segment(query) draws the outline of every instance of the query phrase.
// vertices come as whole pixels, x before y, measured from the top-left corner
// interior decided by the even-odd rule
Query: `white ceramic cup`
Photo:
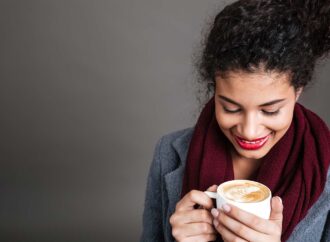
[[[243,210],[265,219],[269,219],[271,208],[271,193],[270,189],[266,186],[260,183],[254,181],[246,180],[232,180],[223,183],[218,186],[217,192],[204,191],[211,198],[216,199],[216,204],[219,209],[225,204],[231,204]],[[264,195],[258,197],[259,192]],[[256,190],[260,188],[260,191]]]

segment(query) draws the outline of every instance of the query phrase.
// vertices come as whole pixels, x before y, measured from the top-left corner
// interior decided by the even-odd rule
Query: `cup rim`
[[[227,200],[229,200],[233,202],[240,203],[259,203],[264,201],[268,199],[272,196],[271,190],[265,185],[259,182],[246,179],[239,179],[235,180],[230,180],[222,183],[218,186],[217,190],[217,194]],[[259,201],[255,201],[245,202],[235,201],[224,196],[223,191],[221,190],[223,187],[224,186],[231,183],[238,183],[236,182],[241,183],[246,183],[244,182],[251,183],[258,184],[258,185],[263,187],[267,190],[268,196],[267,196],[263,199]]]

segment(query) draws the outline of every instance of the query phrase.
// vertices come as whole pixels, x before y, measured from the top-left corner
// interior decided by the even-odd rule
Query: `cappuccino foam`
[[[233,201],[238,202],[242,202],[246,203],[253,202],[259,202],[267,198],[269,194],[268,189],[257,183],[243,182],[245,183],[238,183],[228,184],[227,186],[223,187],[223,193],[226,198]]]

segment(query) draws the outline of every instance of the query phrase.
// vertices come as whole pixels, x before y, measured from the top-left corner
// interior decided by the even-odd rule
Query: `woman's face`
[[[269,151],[284,135],[290,126],[293,117],[294,105],[299,95],[289,83],[288,75],[271,72],[273,73],[260,72],[256,73],[238,72],[231,72],[224,78],[216,76],[215,103],[216,118],[220,128],[233,145],[235,149],[235,154],[241,157],[251,159],[259,159],[265,156]]]

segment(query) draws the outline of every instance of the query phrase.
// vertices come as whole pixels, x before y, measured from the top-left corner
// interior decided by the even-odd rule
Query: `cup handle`
[[[217,193],[215,192],[205,191],[203,192],[211,198],[216,199],[217,197]]]

